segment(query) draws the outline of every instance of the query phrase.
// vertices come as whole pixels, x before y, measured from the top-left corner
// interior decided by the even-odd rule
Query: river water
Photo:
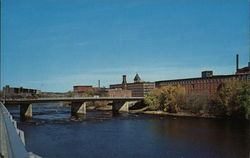
[[[70,118],[70,108],[64,108],[59,104],[49,104],[33,105],[33,119],[28,122],[19,122],[18,127],[25,132],[26,146],[27,150],[46,158],[249,158],[249,122],[245,121],[236,121],[213,119],[187,118],[185,117],[174,117],[150,115],[124,114],[115,115],[108,111],[87,111],[87,115],[78,120]],[[18,122],[19,120],[19,109],[16,107],[10,107],[8,108]]]

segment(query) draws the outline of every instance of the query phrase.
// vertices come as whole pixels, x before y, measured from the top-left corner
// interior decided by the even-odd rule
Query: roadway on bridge
[[[144,99],[144,97],[62,97],[60,98],[42,98],[30,99],[26,98],[18,99],[9,99],[1,100],[6,104],[18,104],[37,103],[54,102],[69,102],[67,101],[74,102],[78,102],[95,101],[143,101]]]

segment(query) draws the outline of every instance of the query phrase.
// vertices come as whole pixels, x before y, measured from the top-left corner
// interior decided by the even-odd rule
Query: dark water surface
[[[87,111],[87,115],[83,117],[80,121],[76,121],[70,118],[70,108],[64,108],[57,104],[49,106],[45,104],[41,105],[33,106],[33,120],[29,123],[18,123],[19,128],[25,132],[26,144],[26,149],[46,158],[249,158],[249,122],[223,120],[207,119],[169,117],[165,116],[142,115],[128,114],[113,115],[110,111]],[[9,108],[16,120],[19,120],[19,108]]]

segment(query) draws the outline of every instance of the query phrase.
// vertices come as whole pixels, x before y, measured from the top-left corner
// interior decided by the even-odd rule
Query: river
[[[139,114],[121,114],[115,115],[110,111],[89,111],[80,120],[70,119],[70,108],[64,108],[59,104],[49,104],[33,105],[33,119],[29,122],[19,122],[19,109],[16,107],[10,107],[8,108],[18,122],[18,127],[25,132],[26,146],[27,150],[35,153],[45,158],[137,158],[249,158],[249,122],[245,121],[238,121],[214,119],[191,118],[183,117],[174,117]]]

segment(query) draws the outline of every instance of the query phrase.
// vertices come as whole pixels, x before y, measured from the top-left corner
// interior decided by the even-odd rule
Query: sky
[[[127,79],[130,83],[138,72],[143,81],[154,81],[195,77],[199,77],[202,70],[213,70],[215,75],[235,74],[235,54],[240,54],[240,67],[247,66],[249,59],[249,0],[20,0],[2,0],[1,11],[1,86],[8,85],[18,87],[34,88],[44,91],[65,92],[73,89],[73,85],[90,85],[97,86],[99,79],[102,87],[122,82],[122,75],[127,75]]]

